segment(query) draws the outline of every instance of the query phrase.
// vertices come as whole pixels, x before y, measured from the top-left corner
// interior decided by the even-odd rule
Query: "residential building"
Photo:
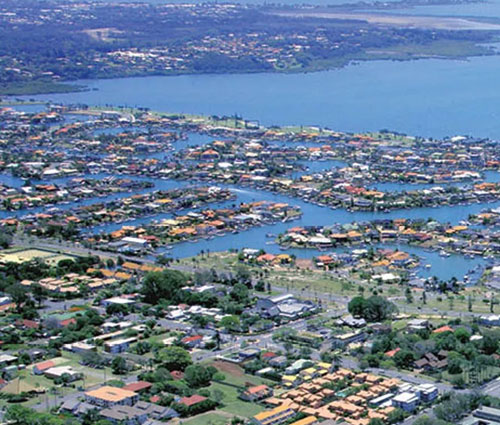
[[[419,404],[419,399],[418,395],[412,392],[404,392],[399,394],[392,399],[392,405],[398,408],[400,408],[408,412],[412,412],[416,409]]]
[[[43,372],[45,376],[50,379],[59,379],[67,376],[68,381],[71,382],[83,378],[83,373],[75,370],[70,366],[59,366],[57,367],[53,367],[48,369]]]
[[[281,405],[269,411],[265,411],[260,413],[256,415],[252,418],[252,422],[258,425],[275,425],[280,424],[286,421],[295,415],[297,413],[292,408],[287,405]]]
[[[137,341],[137,337],[129,337],[131,338],[126,338],[109,341],[104,344],[104,347],[105,351],[115,354],[127,351],[130,346],[130,344]]]
[[[133,406],[138,400],[138,394],[132,391],[124,390],[125,389],[109,386],[102,386],[100,388],[86,392],[85,397],[88,402],[99,406],[110,407],[117,405],[124,405]]]
[[[195,405],[204,401],[208,399],[207,398],[203,396],[195,394],[195,395],[188,397],[184,397],[180,399],[179,403],[186,405],[188,407]]]
[[[436,386],[431,384],[422,384],[416,387],[416,391],[420,394],[420,400],[424,403],[429,403],[435,400],[438,396],[438,390]]]
[[[273,390],[266,385],[259,385],[257,386],[251,387],[244,391],[240,396],[243,400],[250,401],[252,402],[261,400],[265,398],[273,396]]]
[[[481,406],[481,407],[477,409],[472,413],[474,417],[482,419],[489,421],[500,422],[500,409],[488,407],[486,406]]]
[[[177,417],[180,415],[174,409],[156,404],[143,401],[138,401],[133,407],[146,413],[149,418],[158,419],[168,419]]]
[[[129,391],[138,392],[136,393],[146,392],[152,387],[152,383],[145,381],[138,381],[127,384],[122,388]]]
[[[363,332],[351,332],[353,333],[348,333],[336,335],[332,336],[332,348],[341,348],[346,346],[352,343],[365,341],[367,335]]]
[[[41,375],[47,370],[56,366],[56,364],[52,361],[48,360],[34,365],[32,370],[34,375]]]
[[[147,421],[148,416],[147,413],[140,409],[134,407],[128,406],[115,405],[111,407],[104,409],[100,411],[100,416],[104,419],[109,421],[113,424],[136,425],[140,425]]]

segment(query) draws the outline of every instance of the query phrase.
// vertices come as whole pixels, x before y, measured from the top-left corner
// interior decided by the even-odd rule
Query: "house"
[[[270,359],[268,362],[269,365],[275,367],[284,367],[287,365],[288,361],[287,357],[283,356],[277,356],[275,357]]]
[[[109,386],[103,386],[97,389],[85,392],[85,399],[90,403],[98,406],[109,407],[117,405],[122,405],[133,406],[138,400],[138,394],[132,391],[124,390],[125,389]]]
[[[363,332],[351,332],[353,333],[348,333],[336,335],[332,337],[332,348],[341,348],[346,346],[352,343],[365,341],[367,335]]]
[[[207,398],[203,396],[195,394],[195,395],[188,397],[184,397],[180,399],[179,403],[183,404],[188,407],[198,404],[206,400],[207,400]]]
[[[404,392],[397,395],[392,399],[392,405],[395,407],[400,408],[408,412],[412,412],[416,409],[419,404],[419,399],[418,395],[412,392]]]
[[[306,417],[294,422],[291,424],[289,425],[312,425],[318,422],[317,418],[314,416],[306,416]]]
[[[73,343],[65,344],[64,343],[63,348],[64,350],[76,353],[82,353],[86,352],[95,351],[97,346],[81,341]]]
[[[280,316],[287,319],[294,320],[305,314],[317,311],[318,306],[309,301],[299,301],[291,294],[286,294],[272,297],[263,297],[258,299],[255,308],[256,312],[263,317],[273,317]]]
[[[453,328],[447,325],[443,326],[442,326],[432,331],[433,335],[434,334],[449,332],[454,332]]]
[[[261,400],[273,396],[273,390],[266,385],[260,385],[254,386],[249,388],[239,395],[244,400],[253,402]]]
[[[409,332],[415,332],[420,330],[424,330],[429,328],[429,321],[425,319],[411,319],[407,324],[407,328]]]
[[[366,320],[362,318],[355,318],[351,315],[348,315],[348,316],[341,318],[337,320],[337,324],[341,326],[343,325],[355,328],[361,328],[366,326]]]
[[[422,384],[418,386],[417,385],[416,390],[420,396],[420,400],[425,403],[429,403],[435,400],[438,396],[438,390],[436,386],[431,384]]]
[[[0,354],[0,364],[5,365],[10,365],[14,363],[18,360],[18,357],[7,354]]]
[[[488,407],[486,406],[481,406],[481,407],[475,410],[472,414],[474,417],[482,419],[496,423],[500,423],[500,409]]]
[[[146,422],[148,415],[143,410],[137,409],[131,406],[123,405],[114,405],[114,406],[101,410],[99,414],[105,420],[107,420],[113,424],[134,425],[140,425]]]
[[[299,359],[294,362],[288,367],[286,368],[285,373],[289,374],[293,374],[297,373],[303,369],[304,369],[311,366],[312,365],[312,361],[308,359]]]
[[[86,402],[82,402],[78,400],[66,400],[60,408],[60,412],[70,413],[77,417],[79,417],[83,415],[89,411],[96,409],[96,407]]]
[[[126,338],[109,341],[104,344],[104,348],[107,352],[115,354],[127,351],[130,346],[130,344],[138,340],[137,339],[136,337],[129,337],[131,338]]]
[[[101,304],[105,307],[107,307],[114,304],[117,305],[121,305],[130,306],[135,305],[135,301],[131,299],[122,297],[111,297],[113,298],[106,299],[101,302]]]
[[[156,404],[143,401],[138,401],[133,407],[142,411],[146,413],[149,418],[160,419],[169,419],[174,418],[179,416],[178,412],[171,408],[162,406]]]
[[[33,374],[37,375],[41,375],[47,370],[56,366],[54,362],[49,360],[49,361],[42,362],[34,365],[33,368]]]
[[[182,339],[181,342],[189,348],[193,348],[201,346],[203,339],[202,335],[195,335],[193,336],[189,336]]]
[[[276,425],[285,422],[295,415],[297,413],[292,408],[287,405],[281,405],[271,410],[262,412],[252,417],[252,422],[257,425]]]
[[[184,378],[184,373],[181,371],[173,370],[175,371],[171,371],[170,374],[172,378],[172,379],[176,380],[180,380]]]
[[[83,373],[75,370],[70,366],[59,366],[57,367],[52,367],[44,371],[44,376],[50,379],[60,379],[64,377],[67,378],[68,382],[72,382],[79,379],[83,378]]]
[[[129,391],[138,392],[136,393],[146,392],[152,387],[152,383],[145,381],[136,381],[138,382],[133,382],[128,384],[123,387],[122,388]]]
[[[260,351],[258,348],[254,348],[250,347],[239,351],[238,354],[238,355],[241,359],[246,360],[257,357],[260,353]]]
[[[480,324],[491,327],[494,326],[500,326],[500,315],[482,315],[479,320]]]
[[[389,401],[394,397],[394,393],[388,393],[372,399],[368,402],[368,405],[372,408],[376,408]]]

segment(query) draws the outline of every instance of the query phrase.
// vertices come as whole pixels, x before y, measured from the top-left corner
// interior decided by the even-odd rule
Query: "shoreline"
[[[65,80],[61,83],[48,83],[48,87],[53,87],[47,90],[43,89],[43,85],[38,89],[24,93],[10,93],[5,89],[0,88],[0,105],[7,103],[1,100],[3,98],[17,98],[29,96],[78,93],[99,90],[86,85],[76,84],[77,82],[86,81],[93,81],[155,77],[169,77],[192,76],[215,75],[240,75],[263,74],[273,74],[294,75],[326,72],[330,72],[343,69],[351,66],[355,66],[362,62],[373,62],[377,61],[390,62],[408,62],[433,59],[438,60],[466,61],[472,58],[478,58],[488,56],[495,56],[500,54],[494,50],[479,46],[475,46],[483,51],[481,52],[471,52],[471,54],[457,55],[446,55],[438,52],[434,53],[424,52],[415,53],[402,51],[401,52],[389,51],[389,55],[396,54],[394,57],[383,57],[388,52],[365,51],[360,57],[340,58],[341,63],[337,65],[325,66],[312,66],[306,69],[275,69],[270,71],[262,70],[241,70],[237,72],[188,72],[149,73],[130,75],[118,75],[92,78],[83,80]],[[26,82],[26,84],[18,86],[19,90],[26,89],[33,82]],[[413,57],[403,57],[406,55],[412,55],[417,54]],[[13,104],[10,101],[6,104]],[[40,102],[34,101],[38,103],[46,103]]]

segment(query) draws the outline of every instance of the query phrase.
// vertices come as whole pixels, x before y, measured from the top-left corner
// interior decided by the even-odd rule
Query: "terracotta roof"
[[[152,384],[146,381],[137,381],[124,386],[123,389],[126,390],[131,391],[138,392],[142,390],[148,389],[152,387]]]
[[[52,361],[46,361],[34,365],[39,371],[43,371],[53,367],[55,366],[55,363]]]
[[[180,403],[185,405],[189,407],[204,401],[208,398],[195,394],[195,395],[188,397],[183,397],[180,401]]]

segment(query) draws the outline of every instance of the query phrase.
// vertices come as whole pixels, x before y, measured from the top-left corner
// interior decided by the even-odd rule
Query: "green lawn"
[[[264,410],[263,407],[255,403],[246,402],[238,398],[238,393],[237,389],[231,386],[215,382],[208,387],[209,391],[213,394],[214,390],[220,390],[224,395],[222,402],[223,406],[221,410],[235,415],[247,417],[251,417]]]
[[[208,414],[199,415],[191,419],[184,420],[181,422],[185,425],[226,425],[230,421],[227,416],[216,413],[206,413]]]

